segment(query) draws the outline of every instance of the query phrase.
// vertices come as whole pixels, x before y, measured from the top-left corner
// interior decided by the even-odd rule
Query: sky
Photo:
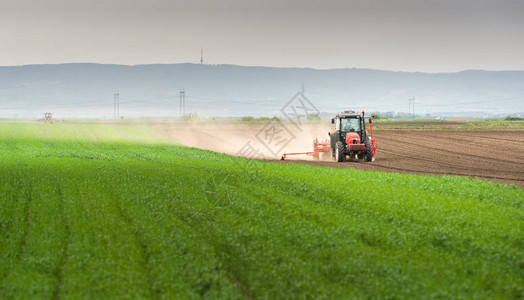
[[[231,64],[253,66],[294,67],[323,69],[340,68],[363,68],[415,72],[454,72],[472,69],[495,70],[524,70],[524,0],[401,0],[397,1],[353,0],[328,0],[322,1],[300,0],[226,0],[222,1],[140,0],[0,0],[0,66],[80,62],[123,64],[130,65],[160,63],[199,63],[202,46],[205,64]]]

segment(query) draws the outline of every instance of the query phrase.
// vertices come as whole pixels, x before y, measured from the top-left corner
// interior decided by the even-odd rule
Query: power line
[[[521,97],[510,97],[508,98],[494,99],[488,100],[476,101],[466,102],[462,102],[447,104],[427,104],[419,103],[419,105],[431,107],[429,106],[446,106],[444,107],[453,106],[457,106],[473,104],[490,103],[495,102],[499,102],[506,101],[514,99],[518,99]]]
[[[49,105],[44,106],[47,108],[54,109],[69,108],[92,107],[98,106],[99,107],[104,106],[108,106],[111,104],[105,103],[93,103],[93,101],[88,101],[90,102],[80,102],[72,104],[55,105],[47,106]],[[140,100],[122,101],[117,102],[120,104],[143,103],[154,102],[156,101],[169,100],[179,96],[170,96],[170,97],[150,99],[146,100]],[[24,109],[26,107],[6,107],[8,108],[3,108],[1,109],[8,110]],[[113,106],[114,108],[114,103]]]
[[[219,102],[223,102],[234,103],[240,104],[257,105],[265,106],[282,107],[283,105],[270,104],[266,103],[257,103],[254,101],[269,101],[267,100],[259,100],[251,99],[252,100],[250,101],[234,100],[228,99],[220,99],[207,97],[197,96],[188,96],[188,98],[199,100],[207,101],[218,102],[222,105],[224,104]],[[246,99],[246,100],[250,100],[250,99]]]
[[[235,99],[221,99],[196,95],[186,95],[184,90],[182,102],[184,104],[180,112],[185,113],[186,107],[185,98],[193,99],[191,107],[198,108],[198,101],[206,101],[206,107],[215,106],[219,108],[223,107],[226,103],[231,104],[256,105],[256,106],[268,108],[268,112],[271,108],[278,109],[282,108],[285,102],[281,102],[277,99],[254,99],[244,98],[243,100]],[[119,108],[120,104],[149,103],[154,103],[162,105],[172,105],[172,102],[161,103],[165,101],[180,97],[180,95],[149,99],[141,99],[125,101],[120,101],[118,92],[114,94],[114,101],[113,105],[115,118],[119,116]],[[473,104],[490,103],[509,101],[521,101],[523,97],[509,97],[507,98],[499,98],[495,99],[460,102],[456,102],[448,104],[427,104],[417,101],[417,106],[428,107],[456,107],[465,106]],[[106,107],[110,105],[109,103],[95,103],[92,101],[83,101],[75,103],[68,103],[60,105],[49,105],[41,106],[47,109],[78,108],[91,107]],[[394,104],[389,104],[379,105],[371,101],[363,104],[363,106],[380,108],[394,108],[401,109],[402,103]],[[342,106],[334,104],[332,105],[321,103],[315,106],[324,109],[338,109]],[[2,110],[22,110],[28,107],[3,107]],[[414,103],[410,103],[410,113],[412,109],[414,115]],[[483,109],[504,109],[502,108],[493,108],[483,107]],[[273,104],[278,100],[279,104]],[[472,109],[481,109],[477,107]]]
[[[408,114],[410,118],[415,116],[415,98],[413,97],[409,99],[409,105]]]

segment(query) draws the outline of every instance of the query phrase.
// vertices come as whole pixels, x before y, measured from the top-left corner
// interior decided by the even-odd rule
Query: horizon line
[[[0,68],[37,66],[48,66],[71,65],[98,65],[117,66],[134,67],[160,65],[193,65],[201,67],[208,66],[229,66],[249,68],[258,68],[281,69],[297,69],[321,71],[344,70],[368,70],[388,72],[409,73],[438,74],[451,74],[471,71],[494,72],[524,72],[524,70],[498,70],[476,69],[466,69],[458,71],[439,72],[417,71],[403,71],[395,70],[379,69],[360,67],[323,68],[303,67],[286,67],[272,66],[250,65],[242,65],[226,63],[220,64],[203,64],[191,62],[167,63],[157,63],[135,64],[104,63],[93,62],[66,62],[62,63],[37,63],[17,65],[0,65]]]

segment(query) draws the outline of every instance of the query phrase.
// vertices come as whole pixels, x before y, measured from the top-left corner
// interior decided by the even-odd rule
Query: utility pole
[[[415,118],[415,99],[414,97],[409,99],[408,98],[409,104],[409,111],[408,113],[409,115],[410,120],[412,117]]]
[[[184,114],[185,116],[185,92],[186,91],[182,90],[180,92],[180,116],[181,118]]]
[[[118,90],[115,94],[114,92],[114,117],[115,119],[119,117],[119,95]]]
[[[415,106],[415,99],[413,96],[412,100],[412,104],[413,114],[414,119],[416,119]]]
[[[200,62],[202,65],[204,61],[203,58],[203,46],[201,46],[201,57]]]

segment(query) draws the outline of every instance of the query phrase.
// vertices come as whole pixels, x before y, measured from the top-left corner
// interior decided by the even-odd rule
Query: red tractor
[[[336,160],[338,162],[342,162],[348,159],[364,159],[367,161],[373,161],[373,157],[375,153],[376,147],[375,139],[372,135],[372,118],[369,119],[369,134],[365,129],[366,124],[364,110],[361,114],[353,111],[345,111],[336,115],[331,121],[335,126],[335,131],[327,133],[330,137],[329,141],[320,142],[315,138],[313,142],[313,152],[288,153],[284,153],[281,158],[283,161],[287,156],[294,155],[304,155],[313,156],[314,159],[319,159],[321,156]]]
[[[335,124],[335,131],[328,133],[330,137],[330,155],[338,162],[342,162],[346,160],[346,158],[364,159],[367,161],[372,161],[376,148],[375,140],[372,134],[372,119],[369,119],[370,128],[369,133],[365,130],[365,115],[363,110],[362,114],[352,111],[345,111],[336,115],[336,117],[331,120],[332,124]]]

